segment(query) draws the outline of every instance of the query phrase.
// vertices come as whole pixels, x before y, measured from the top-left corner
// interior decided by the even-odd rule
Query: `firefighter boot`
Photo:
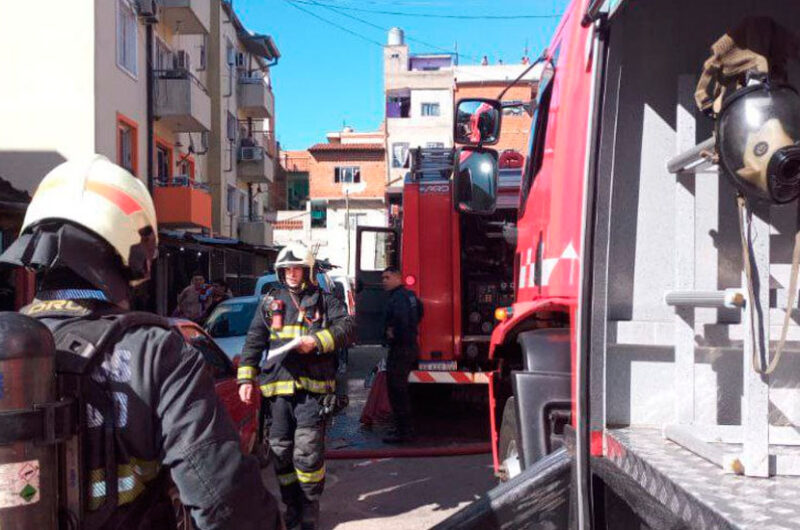
[[[286,505],[286,510],[284,514],[284,522],[286,530],[301,530],[301,523],[303,515],[303,507],[299,498]],[[303,525],[302,528],[306,528]]]
[[[302,505],[302,517],[301,530],[319,530],[319,521],[320,509],[318,500],[310,501],[305,500]]]

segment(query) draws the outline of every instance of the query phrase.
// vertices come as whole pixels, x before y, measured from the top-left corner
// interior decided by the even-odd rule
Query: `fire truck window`
[[[387,267],[395,264],[394,256],[395,250],[395,234],[392,232],[381,232],[365,231],[361,233],[361,251],[359,267],[361,271],[382,271]]]
[[[531,187],[542,165],[549,112],[553,84],[552,77],[545,87],[540,91],[534,117],[532,121],[528,151],[529,155],[526,160],[523,176],[522,191],[522,195],[520,207],[521,214],[524,210]]]

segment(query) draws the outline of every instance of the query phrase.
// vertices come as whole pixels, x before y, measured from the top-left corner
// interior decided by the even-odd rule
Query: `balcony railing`
[[[252,132],[250,135],[240,140],[237,155],[237,177],[244,182],[252,183],[257,182],[269,182],[273,180],[277,156],[277,146],[272,132]]]
[[[167,70],[153,70],[156,78],[154,99],[156,117],[165,125],[176,132],[202,132],[210,130],[211,107],[208,92],[203,84],[186,68],[175,68]]]
[[[157,216],[160,225],[173,227],[210,229],[212,213],[211,196],[207,184],[194,181],[187,175],[177,175],[168,180],[162,177],[155,178],[156,186],[153,193]]]
[[[274,96],[269,84],[269,78],[259,73],[255,74],[243,74],[238,79],[238,107],[248,115],[254,118],[266,118],[274,116]]]

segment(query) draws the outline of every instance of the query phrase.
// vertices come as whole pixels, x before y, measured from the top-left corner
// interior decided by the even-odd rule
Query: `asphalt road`
[[[349,530],[370,529],[390,530],[397,529],[426,529],[443,520],[497,484],[491,469],[491,454],[467,456],[410,458],[387,458],[364,460],[327,460],[326,489],[321,502],[321,520],[323,529]],[[348,373],[351,403],[347,416],[357,416],[364,402],[366,394],[363,390],[363,377],[384,353],[378,348],[358,348],[351,351]],[[273,470],[268,468],[262,474],[271,491],[278,497],[278,489]],[[353,432],[354,437],[363,437],[364,433]]]

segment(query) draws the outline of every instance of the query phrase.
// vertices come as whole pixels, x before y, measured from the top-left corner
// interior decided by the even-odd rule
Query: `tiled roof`
[[[302,230],[303,226],[302,220],[282,220],[273,222],[273,228],[277,230]]]
[[[344,143],[340,144],[322,143],[318,143],[308,149],[308,151],[384,151],[384,145],[375,143]]]

